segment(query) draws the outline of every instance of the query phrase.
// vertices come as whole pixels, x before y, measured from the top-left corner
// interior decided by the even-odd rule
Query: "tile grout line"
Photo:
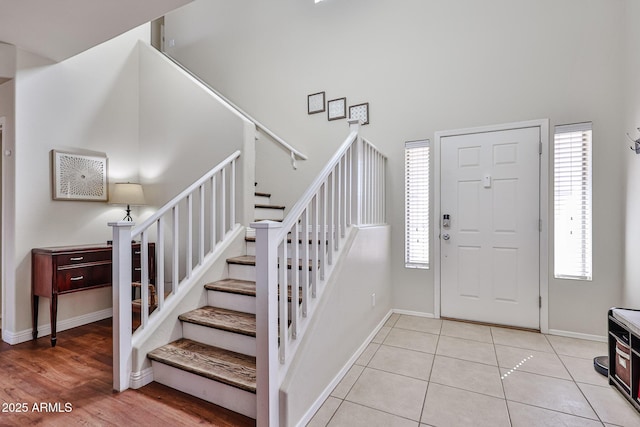
[[[506,393],[504,385],[504,380],[501,375],[500,368],[500,363],[498,359],[496,347],[495,339],[492,326],[490,328],[490,332],[495,355],[496,359],[496,362],[498,366],[498,376],[500,377],[500,381],[503,395],[504,397],[504,401],[510,426],[513,426],[513,422],[512,420],[511,413],[506,396]]]
[[[347,402],[351,404],[359,406],[373,410],[377,412],[383,413],[394,417],[399,418],[406,420],[407,420],[421,424],[421,420],[414,420],[401,415],[395,414],[375,407],[369,406],[359,402],[356,402],[345,399],[343,402]]]
[[[555,355],[560,361],[560,362],[567,371],[572,379],[573,383],[590,407],[596,416],[598,421],[604,425],[605,423],[601,418],[599,413],[597,412],[595,408],[591,402],[587,397],[583,391],[578,385],[573,376],[569,370],[565,365],[562,359],[553,344],[548,338],[546,334],[542,334],[553,350]]]
[[[435,347],[427,382],[427,386],[423,400],[422,409],[421,407],[420,416],[418,422],[419,426],[422,422],[423,418],[425,409],[427,404],[426,399],[430,388],[432,383],[431,376],[433,372],[433,368],[435,364],[435,360],[439,343],[440,343],[440,340],[442,328],[442,322],[441,320],[439,333],[437,336],[436,345]]]
[[[338,412],[340,408],[343,404],[345,400],[344,399],[340,399],[340,403],[335,410],[327,422],[326,421],[325,427],[327,427],[331,422],[335,416]],[[326,400],[325,401],[326,403]]]

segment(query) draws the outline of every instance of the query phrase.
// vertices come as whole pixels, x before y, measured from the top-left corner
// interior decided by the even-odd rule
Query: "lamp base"
[[[126,215],[123,219],[123,221],[133,221],[132,216],[131,218],[130,212],[131,210],[130,205],[127,205],[126,211]]]

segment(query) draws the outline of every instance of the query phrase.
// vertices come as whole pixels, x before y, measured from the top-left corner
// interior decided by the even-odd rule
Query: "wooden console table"
[[[40,296],[50,298],[51,340],[51,346],[56,346],[56,332],[58,295],[110,286],[112,282],[112,246],[105,244],[92,245],[50,247],[32,249],[32,296],[33,340],[37,338],[38,305]],[[140,281],[141,271],[141,252],[139,243],[133,243],[132,248],[132,281]],[[151,284],[155,284],[155,243],[149,243],[149,278]]]

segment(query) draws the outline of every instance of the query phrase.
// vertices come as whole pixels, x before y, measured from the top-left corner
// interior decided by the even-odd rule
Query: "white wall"
[[[30,335],[31,323],[31,263],[30,252],[33,247],[85,244],[107,241],[111,232],[106,222],[121,219],[123,209],[100,202],[52,201],[50,150],[55,149],[106,154],[109,159],[109,180],[138,177],[138,58],[136,48],[137,40],[148,38],[148,27],[144,26],[61,63],[52,63],[27,52],[19,51],[17,57],[15,123],[15,223],[6,225],[15,229],[15,260],[13,284],[8,284],[15,292],[11,300],[6,302],[14,307],[14,318],[5,321],[11,328],[4,333],[17,334],[20,340]],[[63,296],[59,298],[58,317],[59,321],[109,309],[111,305],[111,287]],[[41,297],[39,325],[49,324],[49,300]]]
[[[345,120],[328,122],[324,114],[306,115],[306,95],[325,90],[329,99],[346,96],[348,105],[369,101],[371,122],[362,132],[389,156],[389,219],[392,229],[392,271],[395,308],[433,313],[433,271],[406,270],[403,265],[403,142],[433,136],[436,131],[548,118],[551,126],[589,120],[594,122],[594,281],[580,282],[550,279],[549,326],[554,330],[605,336],[607,307],[622,303],[624,212],[624,170],[628,149],[622,139],[624,132],[623,77],[625,1],[619,0],[436,0],[432,1],[336,0],[315,4],[311,1],[288,0],[229,2],[222,0],[200,0],[166,16],[166,38],[176,44],[169,51],[236,103],[310,157],[296,172],[289,171],[286,154],[276,148],[258,146],[257,180],[261,189],[273,193],[276,201],[290,206],[345,137],[348,129]],[[549,247],[549,261],[554,257]]]
[[[16,50],[15,46],[0,43],[0,78],[12,78],[15,76],[16,56]]]
[[[626,206],[625,271],[624,301],[621,305],[625,307],[640,309],[640,263],[637,259],[640,255],[640,240],[636,237],[640,236],[640,193],[637,188],[640,181],[640,156],[626,149],[627,173],[625,186]],[[626,31],[625,62],[623,68],[625,72],[625,84],[626,110],[624,131],[629,133],[634,140],[640,138],[640,133],[637,129],[640,125],[640,36],[636,17],[640,15],[640,3],[633,0],[627,0],[625,4]],[[633,145],[629,140],[625,138],[624,145]]]

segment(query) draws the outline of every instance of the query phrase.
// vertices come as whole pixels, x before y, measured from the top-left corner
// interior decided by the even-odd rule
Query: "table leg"
[[[37,325],[38,316],[39,300],[39,296],[37,295],[33,295],[32,298],[32,317],[33,321],[32,323],[33,329],[32,333],[33,341],[37,339],[38,332]]]
[[[57,338],[56,337],[57,313],[58,295],[54,293],[51,297],[50,307],[51,327],[51,346],[55,348]]]

